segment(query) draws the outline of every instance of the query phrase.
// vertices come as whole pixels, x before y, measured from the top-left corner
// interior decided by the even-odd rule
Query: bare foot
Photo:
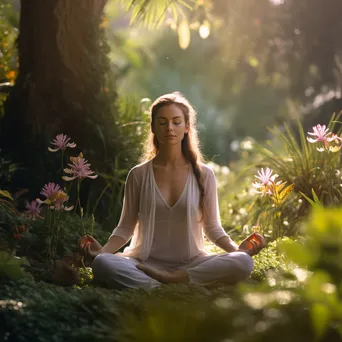
[[[135,266],[137,267],[136,268],[142,271],[147,275],[157,280],[162,283],[166,284],[171,283],[188,283],[189,279],[186,271],[184,270],[175,270],[169,271],[162,269],[158,269],[154,267],[143,264],[139,264]]]

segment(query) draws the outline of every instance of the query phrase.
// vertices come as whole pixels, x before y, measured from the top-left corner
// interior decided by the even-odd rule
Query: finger
[[[96,241],[92,236],[88,235],[87,234],[88,240],[92,241],[90,242],[95,242]]]
[[[85,256],[89,256],[90,252],[90,247],[89,243],[86,243],[84,247]]]
[[[86,247],[87,252],[87,256],[94,258],[96,255],[91,249],[91,243],[88,243]]]
[[[249,242],[252,244],[253,248],[252,253],[254,254],[258,253],[257,252],[258,245],[257,242],[252,240],[252,241]]]

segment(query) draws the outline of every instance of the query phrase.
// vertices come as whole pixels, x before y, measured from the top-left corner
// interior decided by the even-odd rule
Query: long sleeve
[[[214,173],[209,167],[205,167],[205,171],[204,184],[204,191],[205,189],[203,208],[203,229],[206,236],[214,243],[219,239],[224,236],[228,236],[222,227],[220,217],[218,201],[216,179]]]
[[[127,242],[132,236],[138,219],[139,209],[139,205],[140,187],[138,182],[134,174],[134,168],[128,174],[125,185],[124,194],[123,205],[121,215],[119,222],[117,226],[113,231],[112,235],[116,235],[122,237]]]

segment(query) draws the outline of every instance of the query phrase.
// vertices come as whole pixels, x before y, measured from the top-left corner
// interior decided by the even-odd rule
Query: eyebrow
[[[180,116],[176,116],[171,119],[173,120],[174,119],[181,118],[182,120],[182,117]],[[167,118],[165,117],[159,116],[158,119],[163,119],[167,120]]]

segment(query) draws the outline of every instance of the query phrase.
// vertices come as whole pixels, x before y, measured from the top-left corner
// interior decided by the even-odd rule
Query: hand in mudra
[[[93,259],[94,258],[98,255],[98,251],[103,247],[101,245],[96,239],[89,235],[83,235],[79,240],[79,247],[81,254],[83,254],[86,258],[88,257]]]
[[[238,251],[242,251],[247,253],[251,256],[253,256],[259,253],[261,249],[263,249],[266,245],[264,238],[259,234],[254,233],[248,237],[239,245],[238,250]]]

